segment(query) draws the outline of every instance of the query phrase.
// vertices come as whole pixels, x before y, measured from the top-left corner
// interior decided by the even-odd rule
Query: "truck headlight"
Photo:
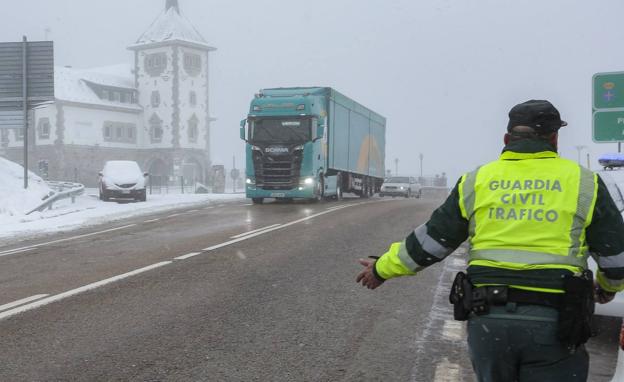
[[[253,185],[251,184],[255,184],[255,180],[251,178],[246,178],[246,184]]]
[[[261,151],[261,150],[258,146],[252,145],[251,148],[252,150],[257,151]]]
[[[400,190],[404,190],[405,188],[402,186],[400,186]]]
[[[308,177],[304,179],[304,184],[306,185],[310,185],[314,184],[314,178],[310,177]]]

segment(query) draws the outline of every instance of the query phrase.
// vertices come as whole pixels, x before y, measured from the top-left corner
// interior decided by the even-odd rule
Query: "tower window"
[[[162,141],[163,132],[162,121],[156,114],[153,114],[149,121],[150,129],[150,134],[151,142],[153,143],[157,143]]]
[[[167,55],[164,53],[155,53],[153,54],[149,54],[145,56],[144,66],[146,71],[149,75],[153,77],[161,75],[165,70],[167,66]]]
[[[160,104],[160,95],[158,91],[152,91],[151,96],[151,106],[155,108],[159,106]]]
[[[200,55],[191,53],[184,53],[184,60],[183,65],[185,70],[190,76],[194,77],[198,75],[201,71],[202,61]]]
[[[196,106],[197,102],[197,96],[195,92],[193,91],[191,91],[189,95],[189,102],[192,107]]]
[[[194,115],[189,119],[188,124],[188,138],[190,143],[196,143],[198,138],[198,126],[199,122],[196,116]]]

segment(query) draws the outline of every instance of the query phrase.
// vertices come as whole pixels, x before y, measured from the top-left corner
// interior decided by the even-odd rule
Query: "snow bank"
[[[4,221],[11,220],[24,215],[42,202],[42,199],[46,197],[51,191],[43,179],[29,171],[29,188],[25,190],[23,187],[24,179],[24,170],[22,166],[8,160],[0,157],[0,225]]]
[[[98,189],[86,189],[84,194],[76,197],[74,204],[70,199],[65,199],[55,202],[52,209],[48,209],[40,213],[36,212],[30,215],[20,215],[3,219],[0,214],[0,246],[12,242],[61,231],[65,232],[73,230],[126,219],[194,206],[198,206],[245,200],[245,194],[147,194],[147,202],[121,201],[104,202],[98,199]]]

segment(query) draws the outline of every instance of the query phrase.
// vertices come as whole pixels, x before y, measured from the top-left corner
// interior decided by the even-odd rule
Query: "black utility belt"
[[[462,321],[467,320],[471,314],[483,315],[488,314],[491,306],[513,303],[547,306],[558,310],[558,339],[567,346],[575,347],[585,343],[592,334],[591,327],[591,319],[594,312],[593,287],[593,276],[591,270],[584,270],[579,276],[567,275],[563,278],[563,294],[537,292],[519,289],[506,286],[485,286],[477,287],[472,284],[465,273],[459,272],[454,280],[449,298],[450,302],[454,307],[454,319]]]
[[[547,293],[531,291],[514,288],[507,286],[483,286],[477,287],[472,284],[465,273],[459,272],[454,280],[449,298],[450,303],[454,305],[454,315],[456,320],[466,320],[471,313],[479,315],[489,314],[489,306],[505,305],[509,303],[536,305],[549,307],[560,310],[563,304],[563,294]]]
[[[484,314],[489,311],[488,306],[505,305],[508,303],[513,303],[535,305],[550,307],[559,310],[562,303],[562,296],[557,294],[531,291],[514,288],[506,286],[483,286],[479,287],[473,287],[472,292],[472,311],[477,314]]]

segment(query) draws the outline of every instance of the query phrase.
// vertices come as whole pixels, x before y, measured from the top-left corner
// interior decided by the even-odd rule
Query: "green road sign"
[[[597,110],[602,109],[624,108],[624,72],[614,72],[610,73],[596,73],[593,77],[593,109]]]
[[[624,141],[624,110],[604,111],[600,110],[593,113],[593,140],[596,142],[605,142]]]

